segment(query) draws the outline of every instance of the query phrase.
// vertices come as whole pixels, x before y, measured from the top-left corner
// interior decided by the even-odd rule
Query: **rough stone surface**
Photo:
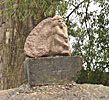
[[[95,98],[97,100],[109,100],[109,86],[98,85],[96,84],[97,85],[89,84],[82,84],[84,85],[79,85],[82,89],[87,90],[90,94],[90,95],[94,97],[92,98]]]
[[[72,83],[60,85],[52,85],[38,86],[32,87],[27,89],[23,91],[20,90],[22,89],[16,88],[17,89],[4,90],[0,91],[0,100],[109,100],[109,87],[101,85],[87,84],[77,84],[73,82]],[[23,87],[21,86],[19,87],[25,88],[26,85],[23,85]]]
[[[24,63],[25,65],[25,73],[29,83],[31,84],[29,85],[50,84],[55,83],[59,84],[64,83],[71,82],[71,81],[76,79],[77,72],[79,72],[82,66],[82,58],[78,56],[57,56],[53,57],[46,57],[30,58],[26,59]]]
[[[56,16],[52,18],[51,17],[44,20],[37,25],[31,32],[27,38],[24,46],[24,50],[27,56],[34,57],[47,56],[64,55],[68,55],[68,56],[72,54],[70,52],[68,40],[67,27],[64,22],[62,18],[63,17],[57,16]]]

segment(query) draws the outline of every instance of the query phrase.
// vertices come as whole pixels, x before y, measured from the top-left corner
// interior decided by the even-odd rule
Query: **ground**
[[[4,90],[0,91],[0,100],[109,100],[109,87],[108,87],[101,85],[82,84],[77,84],[74,82],[72,82],[72,83],[60,85],[58,84],[59,85],[54,84],[50,85],[44,85],[29,87],[29,85],[28,84],[24,84],[22,85],[18,88],[14,89]]]

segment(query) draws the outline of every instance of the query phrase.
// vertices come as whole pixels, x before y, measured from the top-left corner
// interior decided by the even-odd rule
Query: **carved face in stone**
[[[27,38],[24,46],[24,50],[26,54],[27,55],[31,57],[36,57],[47,56],[64,55],[69,55],[67,56],[71,55],[69,48],[68,37],[67,31],[67,27],[64,22],[62,18],[63,17],[57,16],[56,16],[52,18],[48,18],[39,23],[31,32]]]
[[[59,16],[55,16],[54,18],[53,16],[53,23],[54,25],[59,27],[61,31],[62,29],[63,33],[67,34],[67,28],[66,24],[65,24],[63,19],[61,19],[63,18]]]

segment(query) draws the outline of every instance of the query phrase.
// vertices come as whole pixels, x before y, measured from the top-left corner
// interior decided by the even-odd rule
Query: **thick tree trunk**
[[[31,19],[29,18],[27,19],[22,23],[18,21],[14,21],[10,18],[6,19],[3,15],[0,19],[0,89],[7,89],[17,87],[23,83],[24,81],[24,77],[23,66],[24,66],[23,64],[25,56],[24,53],[23,49],[26,38],[28,34],[33,28],[34,27]]]
[[[13,88],[18,86],[23,83],[24,77],[23,73],[23,69],[24,53],[23,48],[25,40],[28,34],[33,27],[31,26],[33,25],[29,23],[32,21],[28,20],[27,20],[23,23],[18,22],[20,21],[13,21],[11,18],[7,20],[3,15],[0,19],[1,19],[0,24],[0,89],[4,89]]]

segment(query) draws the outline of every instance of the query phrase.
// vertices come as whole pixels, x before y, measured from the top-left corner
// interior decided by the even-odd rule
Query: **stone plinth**
[[[32,85],[36,85],[51,84],[55,83],[56,84],[61,84],[71,82],[71,81],[76,79],[76,75],[80,70],[82,66],[82,58],[78,56],[57,56],[55,57],[47,57],[31,58],[27,58],[24,63],[24,65],[25,69],[24,67],[25,74],[27,79],[31,86]]]

